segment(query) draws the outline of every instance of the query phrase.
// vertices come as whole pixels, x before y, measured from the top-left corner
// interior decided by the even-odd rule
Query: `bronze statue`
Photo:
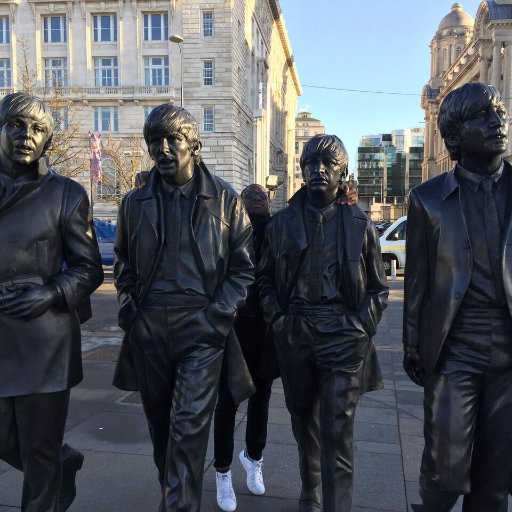
[[[288,207],[275,214],[267,228],[257,272],[262,307],[266,321],[271,325],[294,435],[298,445],[302,488],[299,501],[299,512],[343,512],[351,510],[352,496],[352,445],[354,414],[360,394],[383,386],[372,338],[387,302],[388,289],[376,229],[358,205],[341,206],[340,183],[347,171],[348,157],[342,141],[334,135],[316,135],[304,145],[300,161],[305,184],[290,200]]]
[[[152,110],[144,125],[144,137],[155,165],[147,177],[147,184],[130,192],[123,199],[118,218],[115,252],[114,275],[120,304],[119,324],[126,332],[113,383],[123,389],[140,389],[154,449],[154,457],[162,490],[161,512],[199,512],[204,465],[210,424],[216,400],[220,373],[224,358],[229,369],[227,378],[233,399],[238,402],[248,397],[254,389],[233,328],[236,312],[245,301],[248,286],[254,281],[252,257],[252,228],[238,195],[227,183],[210,173],[201,159],[197,124],[188,111],[170,104],[163,104]]]
[[[84,189],[74,181],[59,175],[47,166],[45,152],[51,143],[54,121],[50,110],[39,99],[24,93],[8,94],[0,104],[0,287],[0,458],[24,473],[24,478],[21,508],[23,512],[62,512],[68,509],[76,494],[74,479],[83,462],[83,455],[66,445],[61,448],[68,409],[70,389],[81,381],[82,375],[79,309],[103,280],[101,260],[91,221],[88,197]],[[61,490],[61,461],[63,486]]]
[[[512,419],[512,397],[509,391],[512,384],[512,251],[512,224],[510,200],[512,193],[512,167],[502,156],[507,147],[508,123],[507,112],[497,90],[489,85],[471,82],[449,93],[441,105],[438,121],[439,129],[452,159],[457,162],[453,169],[414,188],[410,195],[407,232],[404,315],[404,368],[413,382],[424,386],[425,444],[420,473],[420,494],[423,504],[412,506],[415,511],[432,512],[451,511],[460,495],[464,495],[463,512],[507,511],[507,497],[512,481],[512,437],[509,432]]]

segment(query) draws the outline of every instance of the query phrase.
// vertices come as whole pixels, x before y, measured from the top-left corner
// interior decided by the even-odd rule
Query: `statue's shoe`
[[[76,474],[82,467],[84,459],[84,455],[80,452],[74,449],[67,444],[64,444],[62,450],[62,482],[59,497],[58,512],[63,512],[67,511],[75,499],[76,495]]]

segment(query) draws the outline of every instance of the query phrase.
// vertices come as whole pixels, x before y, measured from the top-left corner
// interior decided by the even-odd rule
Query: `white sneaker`
[[[216,485],[217,503],[221,510],[228,512],[232,512],[236,510],[237,506],[237,502],[235,493],[232,485],[231,472],[230,469],[227,473],[222,473],[216,472]]]
[[[250,459],[247,455],[246,450],[243,450],[239,455],[240,461],[244,468],[247,473],[247,478],[246,480],[247,486],[251,493],[258,495],[263,495],[265,492],[265,487],[263,479],[262,470],[263,458],[258,461],[254,461]]]

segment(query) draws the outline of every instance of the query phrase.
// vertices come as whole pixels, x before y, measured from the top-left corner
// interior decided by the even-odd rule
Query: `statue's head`
[[[144,138],[148,147],[151,136],[156,134],[169,135],[179,133],[185,137],[192,152],[196,163],[200,161],[200,155],[201,143],[198,136],[198,126],[196,121],[192,115],[185,109],[169,103],[165,103],[154,108],[149,114],[144,124],[143,131]]]
[[[340,183],[346,176],[348,172],[348,154],[342,141],[335,135],[320,134],[313,137],[304,145],[300,160],[300,165],[304,181],[309,190],[313,192],[322,193],[326,192],[330,196],[337,193]]]
[[[143,132],[148,149],[158,171],[164,180],[174,185],[180,185],[186,183],[194,174],[195,166],[200,160],[201,143],[198,138],[198,129],[196,121],[189,112],[180,107],[168,103],[160,105],[152,110],[148,116],[144,125]]]
[[[24,165],[28,165],[41,157],[51,144],[54,126],[53,116],[49,108],[39,98],[23,92],[6,95],[0,103],[0,146],[4,154],[14,162]]]
[[[448,93],[441,105],[438,118],[439,130],[452,159],[459,162],[465,154],[501,155],[507,148],[508,125],[507,110],[496,88],[491,85],[478,82],[470,82]]]

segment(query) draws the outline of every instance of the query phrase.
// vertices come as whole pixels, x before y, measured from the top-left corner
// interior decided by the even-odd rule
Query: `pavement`
[[[122,335],[116,323],[117,304],[111,276],[106,281],[93,296],[93,318],[83,326],[84,381],[72,391],[65,441],[85,454],[85,462],[77,477],[77,497],[69,512],[152,512],[158,510],[159,490],[146,421],[137,395],[120,391],[110,386]],[[405,512],[410,510],[410,503],[418,503],[418,475],[423,444],[422,429],[423,414],[421,389],[409,380],[402,368],[401,340],[402,336],[403,278],[390,281],[390,300],[374,339],[384,378],[385,388],[362,397],[357,408],[354,439],[355,475],[353,512]],[[245,403],[241,405],[237,417],[234,462],[232,466],[233,482],[240,512],[297,512],[300,487],[297,449],[292,433],[281,381],[275,380],[270,405],[267,446],[264,453],[265,496],[252,496],[245,486],[245,473],[238,460],[238,453],[243,449],[246,423]],[[22,476],[18,472],[0,461],[0,512],[14,512],[20,510]],[[215,472],[212,466],[213,448],[211,435],[206,459],[201,512],[218,512],[215,495]],[[454,511],[461,511],[458,504]]]

